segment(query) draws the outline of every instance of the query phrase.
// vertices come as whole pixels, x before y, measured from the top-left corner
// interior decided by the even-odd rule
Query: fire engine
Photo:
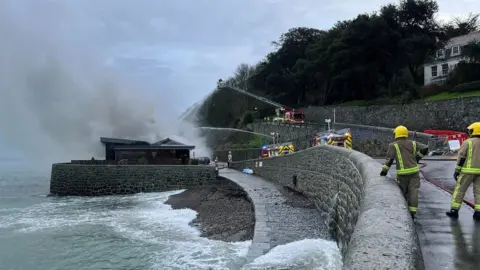
[[[319,132],[315,135],[310,144],[311,146],[326,145],[332,145],[337,146],[344,147],[348,149],[352,149],[352,136],[350,128],[345,128],[347,129],[337,130],[333,130],[321,132]]]
[[[261,156],[262,158],[266,158],[276,156],[280,156],[289,154],[294,152],[295,150],[294,146],[292,142],[285,142],[287,143],[276,144],[272,144],[263,146],[261,150]]]
[[[293,109],[285,106],[281,104],[270,100],[260,96],[254,94],[242,89],[233,86],[227,85],[220,79],[217,83],[217,89],[226,89],[238,92],[251,97],[275,107],[276,117],[273,118],[274,121],[293,123],[304,123],[305,115],[303,111]]]
[[[292,109],[284,109],[285,114],[284,116],[285,122],[294,123],[304,123],[305,115],[303,111],[296,110]]]

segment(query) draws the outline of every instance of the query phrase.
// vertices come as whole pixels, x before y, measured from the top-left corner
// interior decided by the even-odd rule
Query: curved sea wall
[[[393,134],[394,129],[390,128],[344,123],[336,123],[332,126],[336,129],[350,128],[352,133],[353,143],[353,149],[361,152],[373,157],[385,157],[389,143],[393,142],[394,139]],[[429,145],[432,135],[419,132],[416,133],[415,138],[414,137],[415,132],[411,131],[409,133],[409,138],[424,144]]]
[[[63,163],[53,164],[51,173],[50,190],[50,195],[70,196],[96,196],[109,195],[130,194],[144,192],[156,192],[174,190],[213,185],[213,181],[215,178],[215,170],[213,166],[193,165],[114,165],[88,164],[81,164],[77,161],[74,163]]]
[[[351,128],[353,143],[353,149],[373,157],[383,157],[386,155],[388,144],[393,141],[393,129],[391,128],[352,124],[338,122],[331,125],[335,129]],[[294,144],[297,149],[305,149],[315,133],[326,129],[323,125],[307,124],[300,125],[290,124],[280,124],[264,121],[257,121],[253,126],[253,130],[260,133],[273,129],[281,135],[288,138],[301,134],[305,135],[305,137],[301,137],[294,140]],[[428,145],[429,141],[432,136],[428,134],[417,132],[415,136],[415,140]],[[412,140],[414,133],[412,130],[409,134]],[[281,141],[284,141],[282,136]]]
[[[388,178],[379,176],[381,166],[377,161],[362,153],[338,147],[324,146],[318,146],[284,156],[233,162],[232,167],[240,170],[246,167],[253,168],[255,174],[275,183],[295,189],[313,200],[318,210],[327,218],[332,235],[336,238],[344,256],[344,269],[423,269],[423,261],[414,226],[407,209],[407,205],[396,183]]]

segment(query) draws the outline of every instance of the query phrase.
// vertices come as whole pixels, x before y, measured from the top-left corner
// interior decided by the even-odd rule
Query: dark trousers
[[[420,185],[420,179],[419,174],[418,172],[413,174],[407,175],[397,175],[397,181],[404,196],[407,201],[410,212],[416,213],[417,212],[418,204],[418,196]]]
[[[230,161],[228,161],[227,164],[227,168],[230,168]]]

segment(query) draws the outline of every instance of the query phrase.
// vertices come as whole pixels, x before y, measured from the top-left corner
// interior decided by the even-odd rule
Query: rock
[[[166,203],[171,205],[173,209],[189,208],[198,212],[197,216],[189,225],[200,228],[201,236],[211,239],[232,242],[251,240],[253,237],[253,233],[255,222],[255,217],[253,205],[249,200],[245,191],[235,184],[223,178],[216,188],[202,188],[190,189],[178,194],[170,196]]]

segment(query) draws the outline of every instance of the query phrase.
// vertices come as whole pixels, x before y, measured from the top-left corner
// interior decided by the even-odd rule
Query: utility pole
[[[328,131],[330,131],[330,127],[331,119],[325,119],[325,123],[326,122],[328,127]]]

